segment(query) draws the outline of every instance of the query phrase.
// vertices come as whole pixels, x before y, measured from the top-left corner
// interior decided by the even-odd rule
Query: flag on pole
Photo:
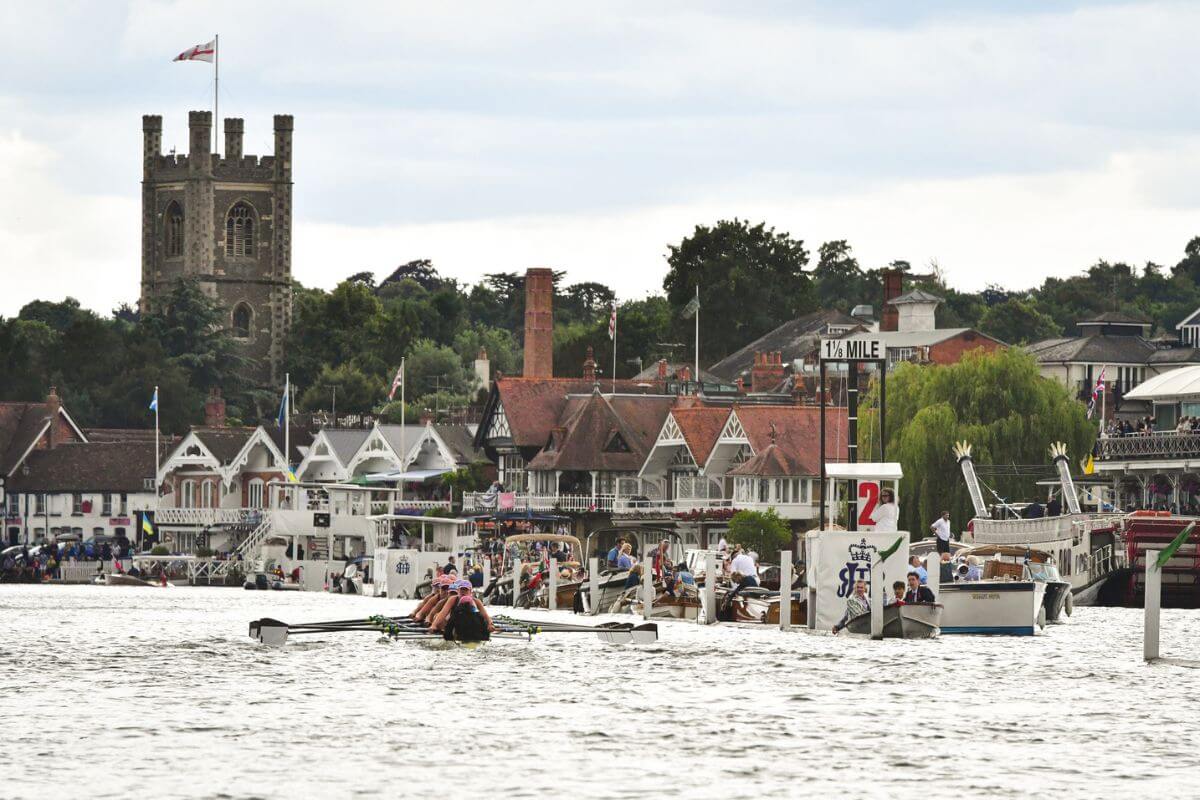
[[[1156,563],[1159,569],[1163,568],[1185,542],[1196,526],[1196,522],[1191,522],[1159,553]]]
[[[608,333],[610,340],[615,340],[617,321],[617,309],[614,301],[612,308],[609,322]]]
[[[285,387],[281,402],[277,416],[277,427],[283,427],[288,416],[289,407],[290,377],[285,380]]]
[[[192,60],[208,62],[210,63],[214,61],[215,53],[215,40],[204,44],[199,44],[184,51],[174,58],[173,61],[188,61]]]
[[[403,386],[404,379],[403,372],[403,361],[401,366],[397,371],[394,377],[388,397],[389,401],[393,400],[397,391]]]
[[[1101,394],[1105,391],[1104,382],[1106,370],[1106,365],[1101,370],[1094,385],[1088,407],[1087,414],[1087,418],[1091,419],[1095,411],[1096,406]]]
[[[686,319],[693,317],[697,313],[700,308],[699,297],[695,297],[682,309],[682,317]]]
[[[152,538],[155,535],[155,531],[153,523],[147,513],[143,512],[142,515],[142,530],[145,535]]]
[[[153,394],[152,399],[149,405],[149,410],[158,411],[158,404],[159,400],[158,395],[158,388],[156,387]]]

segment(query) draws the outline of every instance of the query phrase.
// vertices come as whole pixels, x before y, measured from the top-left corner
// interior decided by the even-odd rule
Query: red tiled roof
[[[795,455],[786,452],[776,444],[769,444],[766,448],[747,461],[730,470],[728,474],[735,475],[770,477],[778,477],[816,474],[808,472],[807,467],[801,463]]]
[[[737,405],[734,409],[757,456],[769,448],[773,442],[777,447],[777,453],[763,460],[775,465],[786,465],[788,469],[798,469],[792,475],[817,475],[820,471],[819,447],[820,435],[820,410],[818,406],[780,405],[743,406]],[[844,461],[846,457],[847,433],[847,417],[845,408],[831,408],[826,410],[826,460]],[[741,472],[739,467],[737,474],[767,474]],[[772,438],[772,423],[776,432]]]
[[[543,450],[529,463],[529,470],[596,470],[636,472],[640,469],[674,398],[661,396],[605,396],[595,390],[587,397],[572,396],[567,400],[562,423],[556,427],[566,428],[561,436],[555,436],[551,446]],[[628,449],[609,451],[608,446],[618,434]]]
[[[590,395],[596,384],[594,380],[581,378],[500,378],[495,384],[515,445],[519,447],[542,447],[548,442],[551,431],[563,417],[568,395]],[[655,381],[648,389],[643,381],[617,380],[616,392],[643,395],[661,390]],[[601,382],[602,391],[612,392],[613,382],[606,380]]]
[[[155,468],[154,445],[152,441],[68,443],[55,448],[34,451],[13,477],[12,490],[32,492],[80,492],[87,491],[132,492],[153,491],[145,488],[145,480],[154,478]],[[163,436],[159,447],[164,453],[175,439]]]
[[[693,406],[694,407],[676,408],[671,412],[696,463],[701,466],[706,463],[729,417],[730,409],[713,407]]]

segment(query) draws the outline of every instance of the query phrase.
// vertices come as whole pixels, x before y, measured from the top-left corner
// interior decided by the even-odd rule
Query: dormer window
[[[604,452],[613,453],[626,453],[630,452],[630,447],[619,431],[614,431],[608,440],[604,447]]]

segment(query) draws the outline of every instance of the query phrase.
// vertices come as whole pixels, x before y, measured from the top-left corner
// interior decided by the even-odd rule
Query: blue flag
[[[158,389],[159,388],[155,387],[154,393],[151,401],[149,405],[149,410],[158,410]]]

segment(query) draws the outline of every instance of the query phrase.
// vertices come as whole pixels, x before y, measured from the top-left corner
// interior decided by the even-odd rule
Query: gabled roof
[[[324,428],[319,432],[329,444],[332,453],[343,466],[347,464],[351,458],[369,434],[369,430],[364,428]]]
[[[438,423],[431,426],[439,439],[447,448],[457,464],[466,465],[487,459],[484,454],[474,446],[474,433],[467,424],[442,424]]]
[[[709,368],[710,372],[724,380],[731,382],[752,368],[756,352],[781,352],[784,364],[806,355],[815,348],[818,337],[825,334],[830,326],[851,328],[861,326],[861,321],[834,309],[827,309],[810,313],[785,323],[729,355]]]
[[[816,406],[786,405],[735,405],[734,410],[756,455],[761,453],[774,443],[781,452],[771,458],[776,463],[784,463],[800,471],[789,473],[793,475],[817,475],[820,471],[820,408]],[[848,433],[847,416],[844,407],[826,409],[826,460],[844,461],[847,455]]]
[[[969,333],[980,339],[987,339],[1003,345],[1003,342],[973,328],[936,328],[932,330],[916,331],[894,331],[858,332],[849,334],[842,338],[850,340],[873,339],[882,340],[884,347],[891,349],[909,347],[923,347],[932,346]]]
[[[32,450],[48,431],[50,423],[46,404],[41,402],[0,402],[0,476],[9,475]],[[66,410],[59,407],[59,423],[66,423],[79,441],[86,441],[86,437],[70,417]]]
[[[1132,325],[1143,326],[1151,324],[1150,320],[1144,318],[1136,317],[1117,311],[1111,311],[1098,314],[1084,320],[1079,320],[1076,325],[1101,324],[1109,324]]]
[[[729,407],[722,408],[697,406],[688,408],[676,408],[671,411],[671,415],[675,420],[693,458],[697,465],[705,465],[725,425],[730,413]]]
[[[809,471],[807,465],[803,464],[797,454],[788,451],[776,444],[769,444],[765,449],[759,452],[750,459],[730,470],[727,474],[737,476],[782,477],[817,474]]]
[[[145,483],[155,477],[154,441],[139,440],[128,442],[111,442],[66,443],[55,448],[33,451],[13,477],[12,490],[34,492],[153,492],[153,488],[147,489]],[[160,447],[165,450],[172,440],[163,438]]]
[[[191,431],[222,466],[226,466],[236,458],[254,433],[256,429],[251,427],[223,428],[192,427]]]
[[[659,381],[659,364],[655,362],[635,375],[633,381]],[[695,369],[694,364],[683,362],[670,362],[666,365],[667,379],[672,380],[678,379],[678,373],[686,367],[692,373]],[[699,381],[706,383],[722,383],[721,379],[711,372],[707,371],[702,368],[699,374]],[[694,374],[691,380],[696,380]]]
[[[605,396],[595,389],[590,395],[570,397],[559,436],[530,461],[528,468],[532,470],[593,470],[638,472],[675,398],[664,396]],[[625,446],[613,446],[614,441]]]
[[[514,446],[540,448],[548,442],[551,429],[558,426],[570,395],[590,395],[596,385],[600,385],[603,392],[611,392],[615,383],[611,380],[598,381],[581,378],[506,378],[497,379],[493,384],[476,437],[476,444],[482,446],[485,442],[492,416],[502,407],[510,429]],[[620,379],[615,384],[616,393],[643,396],[658,394],[663,388],[658,381],[643,381]]]
[[[408,451],[424,436],[425,426],[421,424],[406,424],[402,426],[398,424],[379,424],[378,428],[385,441],[401,459],[407,458]]]
[[[116,442],[120,443],[131,442],[154,442],[156,431],[152,428],[125,429],[113,428],[86,428],[84,432],[89,442]],[[164,434],[159,436],[160,442],[167,438]]]
[[[899,306],[899,305],[918,304],[939,304],[943,302],[942,298],[919,288],[917,288],[900,295],[888,301],[887,304]]]

